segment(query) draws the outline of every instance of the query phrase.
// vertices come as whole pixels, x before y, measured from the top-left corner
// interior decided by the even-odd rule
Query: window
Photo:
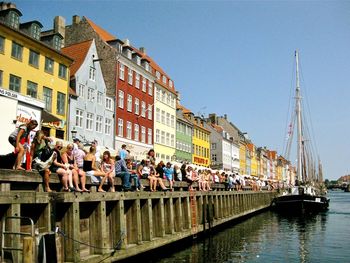
[[[175,128],[175,116],[173,115],[171,115],[171,127],[174,128]]]
[[[152,105],[148,105],[148,119],[151,120],[152,120],[153,111],[152,110]]]
[[[135,86],[138,90],[140,87],[140,74],[136,73],[135,80],[136,78]]]
[[[160,100],[160,99],[161,95],[160,97],[161,91],[159,88],[156,88],[156,99],[159,100]]]
[[[65,113],[65,103],[66,95],[62,93],[58,92],[57,93],[57,114],[64,115]]]
[[[144,117],[145,117],[146,111],[146,104],[143,100],[141,103],[141,116]]]
[[[212,162],[216,162],[217,160],[217,155],[216,154],[212,154]]]
[[[14,28],[18,29],[19,27],[19,16],[16,12],[12,11],[10,11],[9,14],[9,25]]]
[[[162,91],[161,101],[164,102],[165,102],[166,98],[166,94],[165,91]]]
[[[41,30],[39,26],[35,24],[32,24],[32,31],[31,33],[32,37],[38,40],[40,40],[40,38]]]
[[[167,105],[170,105],[171,96],[169,93],[167,97],[166,96],[167,100]]]
[[[148,94],[151,96],[153,96],[153,83],[150,81],[148,81]]]
[[[161,131],[161,143],[164,144],[165,144],[165,131]]]
[[[47,87],[43,87],[43,95],[45,103],[45,109],[49,112],[53,111],[52,110],[52,89],[51,89]]]
[[[139,125],[138,124],[134,124],[134,139],[135,141],[139,141]]]
[[[118,136],[124,137],[123,136],[123,119],[118,118]]]
[[[22,45],[15,43],[17,42],[12,42],[12,47],[11,56],[16,59],[21,60],[22,60],[23,46],[20,46]]]
[[[176,98],[174,96],[171,100],[171,105],[174,109],[175,107]]]
[[[119,79],[124,80],[124,65],[122,64],[120,64],[119,69]]]
[[[21,78],[17,76],[10,74],[9,89],[16,92],[20,92],[21,88]]]
[[[83,84],[79,84],[77,92],[77,95],[83,98],[84,98],[84,96],[85,86]]]
[[[97,103],[101,105],[102,105],[103,97],[103,93],[99,92],[97,92]]]
[[[89,101],[93,101],[94,97],[94,90],[92,88],[88,88],[88,91],[87,98]]]
[[[90,67],[89,72],[89,79],[93,81],[95,81],[95,79],[96,69],[94,67]]]
[[[167,79],[166,76],[164,76],[162,77],[162,81],[165,85],[167,83]]]
[[[148,144],[153,144],[152,139],[152,129],[150,128],[148,128]]]
[[[127,111],[132,112],[132,97],[129,93],[127,96]]]
[[[54,61],[51,59],[47,57],[45,57],[45,70],[47,73],[51,73],[52,75],[54,66]]]
[[[0,37],[0,53],[4,53],[5,42],[5,38],[1,36]]]
[[[161,112],[161,123],[164,124],[165,124],[165,112],[163,109]]]
[[[160,72],[156,71],[156,77],[159,81],[161,77],[161,76]]]
[[[86,128],[88,130],[93,130],[93,114],[91,113],[87,113]]]
[[[36,52],[32,50],[30,50],[29,57],[29,64],[37,68],[39,67],[39,53]]]
[[[102,129],[103,117],[99,115],[96,117],[96,132],[102,133]]]
[[[141,141],[142,143],[146,143],[146,129],[143,125],[141,128]]]
[[[131,122],[127,121],[127,128],[126,126],[127,131],[126,129],[127,134],[126,135],[127,139],[131,139],[132,133],[132,126]]]
[[[146,80],[143,76],[142,81],[142,91],[145,92],[146,92]]]
[[[170,126],[170,113],[166,113],[166,125],[169,126]]]
[[[120,90],[119,89],[118,96],[118,104],[119,108],[122,108],[123,110],[124,106],[124,92]]]
[[[67,67],[65,65],[61,64],[59,64],[59,69],[58,76],[61,78],[66,79],[67,77]]]
[[[156,121],[159,122],[160,122],[160,109],[158,108],[156,108]]]
[[[107,135],[111,135],[111,131],[112,123],[111,119],[105,118],[105,134]]]
[[[76,109],[76,117],[75,126],[82,128],[83,128],[83,111],[79,109]]]
[[[170,146],[173,147],[175,146],[175,138],[173,133],[171,136],[171,142]]]
[[[133,72],[129,67],[128,72],[128,84],[132,85],[133,83]]]
[[[169,80],[169,87],[172,88],[173,87],[173,83],[172,80]]]
[[[137,98],[135,98],[135,114],[139,115],[139,99]]]
[[[166,145],[169,146],[170,144],[170,133],[166,133]]]
[[[54,36],[53,41],[54,41],[53,46],[56,50],[60,50],[61,46],[61,40],[59,36]]]
[[[3,83],[3,72],[4,71],[0,70],[0,87],[2,87]]]
[[[155,142],[158,143],[160,142],[160,130],[158,129],[156,129]]]
[[[28,95],[34,98],[37,98],[37,85],[38,87],[37,83],[31,82],[32,81],[27,81],[27,95]]]
[[[106,98],[105,103],[106,101],[106,106],[105,104],[106,109],[111,110],[113,110],[112,105],[112,99],[110,98]]]

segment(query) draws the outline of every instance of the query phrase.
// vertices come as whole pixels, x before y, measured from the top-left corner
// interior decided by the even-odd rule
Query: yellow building
[[[251,159],[250,165],[251,165],[250,169],[251,173],[251,176],[253,176],[257,177],[258,175],[258,163],[257,158],[255,145],[251,143],[247,144],[247,146],[250,153]]]
[[[14,4],[1,3],[0,8],[0,86],[3,90],[7,90],[11,94],[12,98],[18,96],[42,102],[45,109],[41,112],[38,122],[42,122],[42,128],[47,135],[54,136],[65,140],[67,127],[66,126],[68,103],[69,69],[72,60],[60,52],[62,37],[59,33],[51,33],[46,35],[41,32],[42,24],[37,21],[33,21],[21,24],[19,20],[21,13]],[[14,116],[18,121],[22,121],[21,116]]]
[[[193,125],[192,148],[192,163],[196,165],[207,167],[211,166],[210,159],[210,131],[205,128],[204,127],[204,120],[201,118],[196,116],[191,112],[184,112],[184,115],[186,119],[190,121]]]
[[[240,170],[240,174],[243,175],[247,173],[246,168],[246,146],[244,141],[240,141],[239,144],[239,158]]]

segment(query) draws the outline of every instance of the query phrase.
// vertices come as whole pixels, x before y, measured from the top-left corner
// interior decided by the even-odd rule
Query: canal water
[[[156,251],[144,256],[142,262],[173,263],[183,262],[198,263],[211,262],[215,263],[228,262],[325,262],[350,262],[350,193],[346,193],[338,191],[332,191],[328,194],[331,200],[328,212],[311,216],[303,217],[290,217],[282,216],[270,211],[264,212],[247,219],[241,222],[232,224],[227,228],[216,233],[211,236],[192,243],[185,243],[185,248],[177,249],[165,247],[163,251]]]

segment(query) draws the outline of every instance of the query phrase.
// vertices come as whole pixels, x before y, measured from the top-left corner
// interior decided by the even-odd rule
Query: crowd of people
[[[224,184],[226,190],[231,191],[233,190],[240,191],[246,186],[250,186],[252,190],[259,191],[264,186],[274,189],[274,185],[262,180],[246,176],[242,176],[237,173],[218,171],[207,168],[197,168],[196,166],[186,163],[179,164],[165,163],[161,160],[156,163],[155,153],[153,149],[149,150],[144,159],[140,161],[133,160],[132,155],[124,143],[121,147],[114,159],[109,151],[101,152],[98,142],[95,139],[87,150],[77,137],[64,148],[63,142],[59,140],[55,142],[53,150],[50,146],[53,140],[49,137],[45,136],[41,130],[37,131],[33,139],[29,138],[30,132],[34,130],[38,125],[37,121],[33,120],[28,123],[20,126],[9,136],[9,141],[14,147],[14,151],[16,158],[12,169],[21,170],[26,170],[37,169],[43,177],[45,192],[52,192],[49,183],[50,174],[55,173],[59,176],[62,186],[61,191],[72,192],[90,192],[86,187],[86,177],[90,177],[92,182],[98,184],[97,192],[105,192],[104,188],[106,183],[109,185],[108,191],[115,192],[114,177],[120,177],[122,181],[122,191],[142,191],[145,187],[141,184],[141,179],[149,179],[149,191],[154,192],[158,190],[167,191],[174,191],[174,181],[186,181],[188,184],[188,189],[193,191],[195,182],[199,191],[212,191],[212,184],[219,183]],[[25,155],[27,162],[24,168],[22,164],[22,160]],[[164,181],[168,181],[169,187],[166,187]]]

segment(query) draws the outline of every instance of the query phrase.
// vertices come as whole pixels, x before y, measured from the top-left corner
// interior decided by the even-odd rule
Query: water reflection
[[[306,216],[287,217],[269,211],[255,216],[242,222],[235,224],[228,228],[219,232],[212,236],[192,244],[186,244],[187,247],[175,253],[169,249],[165,254],[159,254],[158,258],[154,255],[158,254],[153,252],[151,258],[142,257],[142,262],[158,262],[162,263],[183,262],[199,263],[210,262],[218,263],[225,262],[329,262],[349,262],[350,254],[350,233],[348,230],[350,227],[350,194],[344,197],[332,198],[332,200],[329,212]]]

